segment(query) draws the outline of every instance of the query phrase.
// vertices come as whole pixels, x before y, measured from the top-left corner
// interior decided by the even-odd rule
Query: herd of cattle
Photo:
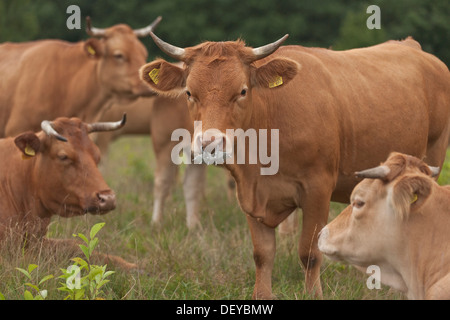
[[[381,272],[381,282],[405,292],[410,299],[450,298],[450,257],[446,245],[450,227],[450,188],[435,183],[444,162],[450,131],[450,75],[447,66],[436,57],[423,51],[419,43],[410,37],[401,41],[389,41],[372,47],[343,51],[282,45],[287,35],[275,42],[256,48],[247,47],[243,41],[205,42],[193,47],[180,48],[161,40],[153,32],[161,17],[146,28],[135,30],[123,24],[104,29],[94,28],[87,19],[88,40],[75,43],[53,40],[0,44],[0,53],[0,218],[0,238],[12,229],[27,238],[44,239],[52,215],[68,217],[86,214],[104,214],[116,208],[116,198],[96,167],[115,132],[99,133],[121,129],[123,133],[145,133],[151,135],[157,163],[155,175],[153,222],[161,222],[165,202],[178,169],[171,159],[173,129],[184,128],[193,133],[192,150],[201,150],[211,144],[229,145],[234,138],[226,135],[227,129],[279,129],[279,171],[273,175],[260,175],[261,164],[223,164],[235,184],[240,207],[245,212],[253,243],[256,277],[253,299],[273,299],[271,278],[275,254],[275,229],[298,208],[302,208],[303,220],[298,253],[305,270],[305,287],[312,296],[322,297],[320,274],[322,253],[334,259],[345,260],[364,271],[370,265],[379,265]],[[206,169],[205,164],[191,164],[186,167],[183,189],[186,203],[188,228],[195,228],[200,222],[198,213]],[[159,58],[147,64],[147,51],[137,37],[149,36],[164,53],[181,62],[171,63]],[[327,225],[330,201],[351,203],[340,215]],[[126,269],[137,267],[117,257],[107,257]],[[215,140],[206,135],[207,130],[215,128],[222,133]],[[194,132],[193,121],[202,121],[202,131]],[[88,135],[95,132],[98,147]]]

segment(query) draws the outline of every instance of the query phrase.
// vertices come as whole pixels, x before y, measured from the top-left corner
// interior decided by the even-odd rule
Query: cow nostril
[[[97,192],[98,205],[100,209],[109,210],[111,210],[115,208],[116,204],[115,194],[111,192],[99,192],[98,194]]]

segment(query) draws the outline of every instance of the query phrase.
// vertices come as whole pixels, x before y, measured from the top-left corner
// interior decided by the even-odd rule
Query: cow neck
[[[236,182],[238,199],[242,210],[251,217],[256,219],[260,222],[266,224],[278,224],[275,222],[267,221],[266,207],[269,197],[269,195],[261,191],[261,187],[264,181],[260,172],[261,165],[259,163],[255,165],[241,164],[232,164],[227,166]],[[266,129],[270,138],[270,130],[273,129],[273,120],[274,118],[269,106],[265,102],[267,98],[262,90],[256,89],[254,91],[252,109],[249,115],[249,119],[243,129],[245,131],[249,129],[255,129],[258,134],[260,129]]]
[[[36,186],[34,179],[33,170],[36,162],[36,158],[23,159],[21,154],[16,148],[11,137],[11,139],[8,146],[10,150],[11,160],[14,164],[9,170],[4,170],[1,180],[3,199],[8,199],[7,209],[19,219],[26,219],[26,216],[42,216],[45,210],[39,200],[35,191],[40,186]]]
[[[450,274],[450,257],[447,253],[449,248],[448,239],[448,231],[450,227],[450,217],[448,217],[448,201],[450,193],[443,188],[435,185],[429,199],[418,212],[414,212],[410,213],[408,224],[407,237],[408,241],[405,245],[408,255],[404,262],[407,267],[411,269],[408,287],[414,296],[414,299],[421,299],[426,298],[426,290],[429,289],[446,275]]]

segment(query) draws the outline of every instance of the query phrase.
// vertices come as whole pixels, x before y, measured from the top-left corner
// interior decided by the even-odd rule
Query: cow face
[[[37,134],[29,132],[22,134],[15,138],[15,144],[22,153],[24,159],[34,159],[29,160],[33,167],[29,182],[35,191],[36,197],[44,208],[51,213],[66,217],[81,215],[88,213],[99,214],[104,214],[114,209],[116,204],[115,195],[105,182],[97,167],[100,157],[100,152],[98,148],[88,136],[88,133],[96,131],[95,124],[86,124],[76,118],[59,118],[52,122],[43,121],[43,127],[44,131]],[[114,123],[110,130],[123,126],[124,122],[120,124]]]
[[[403,243],[407,236],[406,226],[419,211],[429,198],[434,181],[430,178],[434,171],[417,158],[396,153],[391,155],[383,165],[382,176],[365,179],[356,186],[351,195],[351,204],[330,223],[321,230],[319,237],[319,249],[330,258],[338,260],[344,260],[356,266],[365,267],[374,264],[381,264],[385,262],[387,256],[395,257],[400,255],[404,248]],[[367,174],[371,175],[375,172],[370,169],[359,173],[361,175]]]
[[[174,95],[185,94],[191,116],[196,121],[201,121],[201,130],[194,131],[192,150],[200,150],[213,143],[218,147],[222,145],[222,150],[228,150],[226,146],[230,144],[231,137],[226,136],[226,129],[248,129],[253,112],[261,112],[253,108],[256,90],[276,90],[277,84],[286,84],[296,75],[298,67],[297,62],[284,58],[275,58],[265,62],[257,61],[269,55],[279,47],[286,37],[273,44],[262,53],[260,48],[253,49],[245,46],[242,41],[228,42],[206,42],[195,47],[183,49],[179,48],[164,49],[168,45],[151,33],[153,38],[163,51],[176,58],[185,62],[184,69],[160,59],[141,67],[140,73],[141,77],[153,90],[165,95]]]
[[[363,267],[376,263],[380,260],[378,254],[385,251],[386,247],[394,241],[393,237],[398,233],[397,227],[399,222],[390,205],[386,200],[388,192],[381,181],[366,179],[357,186],[351,196],[351,204],[340,213],[338,217],[321,230],[319,237],[319,249],[330,258],[334,260],[343,260],[355,265]]]
[[[146,61],[148,53],[143,44],[139,41],[138,36],[145,36],[159,22],[159,18],[145,30],[144,29],[134,30],[127,25],[121,24],[105,29],[92,28],[88,22],[88,33],[96,37],[87,40],[84,45],[85,53],[89,58],[98,60],[99,65],[97,70],[99,79],[107,92],[110,92],[120,99],[131,99],[152,94],[148,87],[143,84],[139,78],[138,70]]]

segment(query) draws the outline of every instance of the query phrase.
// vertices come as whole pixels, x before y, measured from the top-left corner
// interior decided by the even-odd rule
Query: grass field
[[[208,167],[207,186],[201,213],[202,229],[190,233],[185,226],[185,210],[180,181],[184,168],[180,168],[179,181],[166,205],[164,221],[158,229],[151,224],[154,160],[150,139],[146,137],[131,138],[123,137],[112,144],[108,156],[102,164],[102,170],[109,185],[117,194],[118,206],[113,212],[103,216],[87,216],[69,219],[55,217],[50,227],[49,237],[62,238],[72,238],[72,234],[80,232],[88,235],[90,227],[98,222],[106,222],[105,226],[99,233],[99,251],[115,254],[140,265],[142,272],[127,273],[108,265],[108,270],[115,270],[104,290],[103,299],[122,299],[181,299],[194,300],[217,299],[251,299],[255,275],[251,240],[245,217],[235,201],[227,200],[225,171],[212,166]],[[60,285],[60,268],[66,268],[72,263],[65,252],[53,253],[40,249],[24,256],[19,248],[3,248],[0,257],[0,291],[6,299],[23,299],[24,285],[27,280],[15,267],[26,268],[31,262],[38,265],[37,278],[50,274],[55,275],[54,279],[47,281],[44,286],[48,291],[48,299],[63,299],[65,294],[57,289]],[[326,260],[322,266],[321,280],[325,299],[405,299],[403,295],[387,287],[370,290],[365,285],[368,276],[347,265]],[[277,235],[277,250],[273,276],[273,292],[280,300],[311,299],[304,291],[304,275],[297,253],[298,235]],[[345,205],[332,203],[330,214],[330,220],[343,209]],[[450,170],[448,160],[440,183],[450,183]]]

